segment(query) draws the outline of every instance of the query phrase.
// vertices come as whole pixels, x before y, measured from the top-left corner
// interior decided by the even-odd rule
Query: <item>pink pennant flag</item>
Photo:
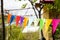
[[[58,25],[60,21],[60,19],[53,19],[52,24],[52,33],[54,34]]]
[[[60,23],[60,19],[58,19],[59,21]]]

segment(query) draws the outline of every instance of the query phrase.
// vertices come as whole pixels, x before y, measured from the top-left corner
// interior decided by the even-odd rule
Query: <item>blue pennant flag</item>
[[[12,23],[15,18],[15,15],[12,15],[10,21],[10,25]]]

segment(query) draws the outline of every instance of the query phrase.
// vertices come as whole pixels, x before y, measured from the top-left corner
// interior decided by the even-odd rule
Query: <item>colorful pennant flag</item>
[[[60,19],[57,20],[60,22]]]
[[[26,17],[25,16],[23,24],[24,28],[26,27],[28,22],[28,18]]]
[[[8,17],[7,22],[10,23],[11,15],[12,14],[8,14]]]
[[[29,28],[34,20],[34,17],[29,17],[28,26]]]
[[[16,16],[16,25],[17,27],[20,20],[20,16]]]
[[[54,34],[56,30],[56,28],[57,28],[60,21],[59,19],[53,19],[52,24],[52,34]]]
[[[46,19],[40,19],[40,29],[41,31],[44,25],[44,20]]]
[[[21,27],[24,19],[24,17],[20,16],[20,25]]]
[[[10,21],[10,25],[12,23],[15,18],[15,15],[12,15]]]
[[[52,19],[46,19],[45,26],[45,32],[47,32],[50,26],[49,27],[50,23],[51,25]]]
[[[34,27],[38,26],[39,20],[40,19],[34,19]]]

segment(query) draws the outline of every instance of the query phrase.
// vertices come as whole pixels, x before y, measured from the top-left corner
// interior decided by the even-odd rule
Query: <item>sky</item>
[[[4,6],[3,4],[4,10],[17,9],[21,9],[21,6],[26,3],[27,3],[26,9],[27,8],[32,7],[32,6],[28,0],[23,1],[25,0],[20,1],[16,0],[3,0],[3,2]],[[17,11],[19,10],[15,11],[9,11],[10,14],[15,15],[34,15],[35,17],[35,13],[33,9],[27,9],[29,10],[25,9],[27,10],[21,10]],[[36,3],[39,3],[40,0],[37,0]],[[37,16],[38,15],[39,15],[37,11],[36,9]],[[0,2],[0,6],[1,6],[1,0]],[[0,9],[1,9],[2,8],[0,8]],[[43,11],[42,12],[43,14]],[[4,14],[5,14],[5,13],[4,12]],[[43,16],[42,15],[42,17],[43,17]]]
[[[25,1],[21,0],[23,1],[13,0],[3,0],[4,2],[4,9],[20,9],[22,5],[23,4],[27,3],[27,7],[25,8],[32,7],[29,1],[27,0]],[[36,1],[38,2],[40,0]]]
[[[4,5],[4,10],[17,9],[21,9],[21,6],[26,3],[27,3],[26,9],[27,8],[32,7],[31,3],[27,0],[25,1],[21,0],[23,1],[13,0],[5,0],[3,1],[4,3],[3,7]],[[28,9],[24,10],[14,11],[10,11],[11,14],[16,15],[35,15],[34,11],[35,10],[31,9],[26,10]],[[36,1],[38,2],[40,0]],[[26,12],[27,12],[27,13],[26,14]],[[38,12],[37,13],[38,15]]]
[[[27,6],[30,7],[32,6],[30,5],[29,1],[21,1],[9,0],[4,0],[4,9],[20,9],[23,3],[24,4],[27,3],[29,5],[31,6]]]
[[[3,7],[4,5],[4,10],[17,9],[21,9],[21,6],[26,3],[27,3],[26,9],[27,8],[32,7],[32,6],[28,0],[27,1],[23,1],[23,0],[22,1],[12,0],[4,0],[4,4]],[[33,9],[27,9],[25,10],[13,11],[8,12],[13,15],[32,15],[36,18],[35,14]],[[32,30],[31,29],[32,28],[33,29],[35,32],[36,28],[33,28],[31,26],[31,28],[28,30]],[[25,32],[27,31],[26,29]],[[24,30],[23,31],[24,33]]]

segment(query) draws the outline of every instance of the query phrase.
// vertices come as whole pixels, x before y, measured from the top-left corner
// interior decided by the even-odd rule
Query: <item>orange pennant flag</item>
[[[10,23],[11,14],[8,14],[8,17],[7,22]]]
[[[28,22],[28,18],[25,17],[24,20],[23,24],[24,28],[26,27]]]

